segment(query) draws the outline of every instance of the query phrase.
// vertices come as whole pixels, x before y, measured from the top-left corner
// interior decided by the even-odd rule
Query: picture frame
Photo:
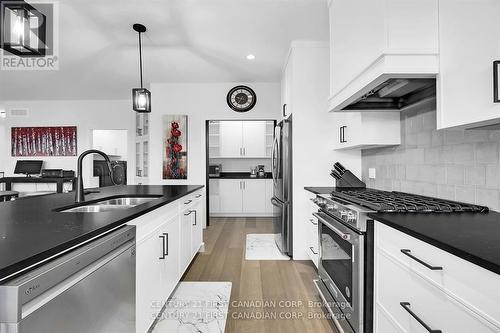
[[[500,103],[500,60],[498,60],[493,62],[493,73],[494,85],[493,83],[494,91],[494,103]]]
[[[163,166],[162,179],[167,180],[187,180],[188,176],[188,115],[163,115]]]

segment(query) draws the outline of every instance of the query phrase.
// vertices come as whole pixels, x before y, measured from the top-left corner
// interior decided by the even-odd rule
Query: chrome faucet
[[[77,167],[77,181],[75,195],[75,203],[85,202],[85,196],[83,183],[82,168],[82,164],[84,157],[90,154],[98,154],[102,156],[106,160],[111,180],[114,184],[112,167],[111,162],[108,156],[104,152],[97,150],[87,150],[82,153],[78,158]]]

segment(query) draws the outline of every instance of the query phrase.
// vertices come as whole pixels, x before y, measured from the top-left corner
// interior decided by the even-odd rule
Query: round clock
[[[250,88],[246,86],[236,86],[230,90],[227,96],[227,102],[230,108],[235,111],[240,112],[246,112],[250,110],[255,106],[257,98],[255,92]]]

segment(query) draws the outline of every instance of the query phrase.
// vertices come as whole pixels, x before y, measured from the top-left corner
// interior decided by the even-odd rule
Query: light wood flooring
[[[250,233],[272,233],[272,220],[264,218],[212,218],[209,226],[204,232],[205,252],[198,255],[183,278],[184,281],[232,281],[231,299],[225,333],[266,332],[272,333],[285,332],[289,333],[298,332],[313,332],[317,333],[328,332],[338,333],[329,320],[325,319],[327,314],[320,305],[320,297],[312,282],[316,275],[315,269],[311,261],[245,261],[245,243],[246,235]]]

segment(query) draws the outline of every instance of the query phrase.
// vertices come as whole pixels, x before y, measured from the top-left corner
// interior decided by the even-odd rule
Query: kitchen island
[[[18,284],[34,278],[42,268],[51,267],[68,257],[123,231],[133,230],[134,237],[127,233],[126,237],[133,237],[130,261],[132,269],[130,279],[135,286],[126,287],[134,296],[129,301],[136,314],[128,318],[125,331],[145,332],[149,330],[161,312],[168,298],[198,252],[204,248],[202,232],[205,224],[204,186],[113,186],[99,189],[99,192],[87,195],[84,203],[74,204],[74,193],[49,195],[3,203],[0,208],[0,281],[2,285]],[[32,297],[31,292],[36,289],[37,294],[46,290],[46,284],[55,283],[48,280],[24,290],[27,298]],[[115,286],[126,286],[126,272],[116,282]],[[11,318],[10,325],[17,327],[16,320]],[[111,290],[108,285],[102,290],[107,293]],[[104,286],[95,284],[91,288],[99,288]],[[121,293],[117,296],[123,298],[125,294]],[[74,316],[73,311],[66,316]],[[49,328],[55,328],[49,323]]]
[[[74,193],[56,194],[2,203],[0,209],[0,281],[5,279],[62,252],[141,216],[158,208],[173,202],[203,188],[203,186],[114,186],[99,189],[99,193],[90,194],[85,197],[87,202],[115,196],[160,196],[152,201],[130,209],[96,213],[64,213],[57,210],[74,205]]]

